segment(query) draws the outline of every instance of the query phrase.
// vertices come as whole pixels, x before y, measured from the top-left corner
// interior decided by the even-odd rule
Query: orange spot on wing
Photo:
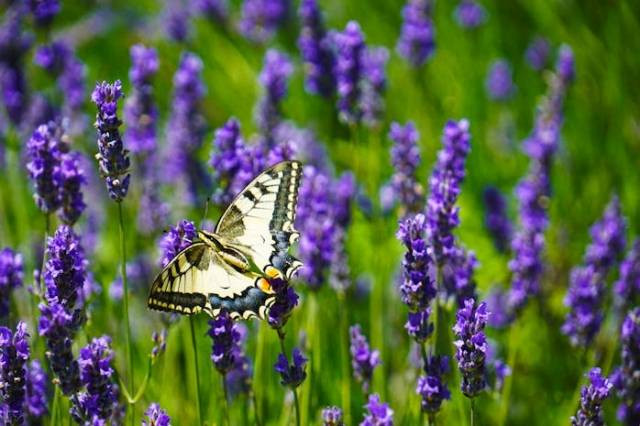
[[[273,292],[272,288],[268,280],[264,278],[260,278],[258,281],[258,287],[264,292],[270,294],[274,293]]]
[[[273,278],[282,278],[282,273],[277,269],[271,266],[267,266],[265,269],[265,273],[268,277]]]

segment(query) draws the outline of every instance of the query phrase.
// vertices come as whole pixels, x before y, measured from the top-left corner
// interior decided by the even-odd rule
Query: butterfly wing
[[[266,272],[268,267],[274,267],[288,279],[303,265],[288,253],[289,246],[298,240],[299,234],[294,227],[298,191],[302,172],[301,164],[296,161],[287,161],[276,164],[259,175],[234,199],[217,224],[215,233],[241,247],[249,254],[256,265]]]
[[[204,311],[213,317],[217,316],[222,308],[228,311],[233,318],[250,318],[256,316],[264,318],[268,307],[273,303],[273,296],[263,292],[255,286],[256,278],[239,272],[227,264],[204,242],[196,242],[179,253],[164,269],[153,282],[148,300],[148,307],[156,310],[176,312],[184,314],[192,314]]]

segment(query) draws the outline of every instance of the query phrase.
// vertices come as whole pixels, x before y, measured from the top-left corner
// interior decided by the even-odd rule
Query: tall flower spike
[[[30,419],[34,420],[39,419],[48,412],[48,389],[49,379],[44,369],[38,360],[33,360],[29,365],[26,378],[26,405]]]
[[[354,21],[349,21],[346,26],[343,32],[334,33],[332,38],[336,49],[336,55],[335,72],[337,88],[337,106],[339,113],[339,117],[342,122],[349,124],[354,124],[360,121],[361,117],[361,112],[358,105],[360,98],[360,81],[362,73],[362,57],[365,47],[364,37],[358,23]]]
[[[419,182],[416,171],[420,163],[420,150],[418,144],[419,134],[412,122],[408,122],[404,126],[393,121],[388,136],[393,143],[391,150],[391,160],[394,170],[391,180],[391,184],[405,213],[417,213],[424,209],[424,189]]]
[[[483,197],[485,208],[485,225],[493,240],[495,247],[502,253],[507,252],[512,238],[512,224],[508,217],[505,197],[497,188],[489,187],[485,189]]]
[[[60,9],[60,4],[59,0],[29,0],[28,2],[30,11],[32,14],[37,25],[42,26],[46,26],[50,25],[55,16],[59,13]]]
[[[631,248],[628,253],[623,262],[621,262],[619,276],[618,280],[614,284],[614,292],[616,304],[624,313],[626,307],[640,305],[640,238],[637,238],[632,244]]]
[[[402,10],[403,22],[400,37],[397,42],[396,49],[401,56],[409,62],[412,66],[417,67],[422,65],[433,55],[435,48],[434,34],[435,30],[431,17],[432,4],[431,0],[409,0]]]
[[[620,257],[624,250],[626,245],[625,235],[626,227],[626,223],[621,211],[620,203],[618,197],[614,195],[609,202],[603,214],[602,218],[591,227],[590,232],[592,243],[587,249],[585,256],[585,262],[592,265],[605,273],[611,268]]]
[[[166,9],[164,13],[164,19],[166,23],[166,31],[169,38],[177,42],[184,42],[189,37],[190,29],[190,3],[180,0],[168,0],[166,3]]]
[[[55,132],[55,125],[52,123],[39,125],[33,133],[27,144],[27,169],[34,186],[34,198],[39,208],[45,213],[51,213],[55,211],[59,208],[61,203],[60,196],[60,187],[62,184],[63,176],[60,167],[60,160],[61,154],[59,141],[56,137]]]
[[[493,100],[501,101],[509,99],[515,93],[515,86],[512,79],[512,73],[510,64],[505,59],[500,59],[493,62],[490,67],[485,84],[489,97]]]
[[[25,420],[26,372],[27,372],[26,363],[30,356],[28,339],[29,337],[25,322],[18,322],[14,333],[6,327],[0,327],[0,395],[4,404],[6,405],[6,411],[8,424],[23,425]]]
[[[181,251],[190,246],[197,237],[197,233],[195,225],[193,222],[183,219],[176,224],[176,226],[171,228],[162,238],[159,245],[160,245],[162,252],[161,265],[163,268]]]
[[[378,350],[371,350],[365,337],[362,333],[359,325],[354,325],[349,329],[351,342],[350,349],[352,360],[352,365],[356,379],[362,384],[363,392],[368,393],[370,384],[375,367],[381,364],[380,355]]]
[[[612,385],[608,378],[602,376],[600,368],[593,368],[588,375],[590,383],[582,388],[581,395],[580,405],[576,415],[571,417],[571,426],[604,426],[604,422],[602,408],[603,401],[609,397]]]
[[[60,172],[61,178],[60,195],[61,207],[58,212],[58,216],[62,222],[68,225],[74,225],[79,218],[86,207],[82,192],[82,186],[87,184],[83,169],[81,168],[80,155],[78,152],[68,152],[61,155],[60,162]]]
[[[531,42],[527,48],[525,55],[526,60],[530,67],[537,71],[542,70],[547,64],[549,60],[549,56],[551,48],[548,40],[542,37],[535,37]]]
[[[11,298],[10,296],[12,290],[23,285],[24,272],[23,267],[23,259],[21,254],[12,250],[11,248],[5,248],[0,251],[0,318],[5,318],[9,313],[10,306],[9,302]]]
[[[640,424],[640,314],[640,308],[636,307],[627,314],[623,321],[620,334],[622,344],[621,365],[613,373],[611,379],[614,386],[620,399],[620,404],[618,407],[618,420],[629,426]]]
[[[334,406],[330,406],[322,409],[322,416],[323,426],[344,426],[343,418],[343,414],[342,410],[338,407]]]
[[[155,403],[151,403],[146,411],[145,410],[144,417],[142,421],[142,426],[171,426],[171,420],[167,413],[161,408],[159,404]]]
[[[454,13],[456,21],[460,27],[468,29],[476,28],[482,25],[486,20],[486,10],[482,5],[473,0],[462,0],[456,8]]]
[[[75,421],[81,424],[108,424],[112,418],[118,405],[118,388],[114,381],[114,371],[112,367],[113,353],[111,346],[111,340],[107,335],[94,339],[86,346],[80,350],[78,362],[82,384],[86,390],[77,393],[71,398],[72,406],[70,410],[71,415]]]
[[[99,163],[99,170],[105,181],[110,196],[115,202],[120,202],[127,196],[130,178],[129,170],[130,164],[128,152],[125,148],[118,129],[121,123],[117,115],[117,102],[123,96],[121,82],[117,80],[111,84],[106,82],[98,83],[92,94],[92,101],[96,104],[98,111],[95,125],[98,131],[98,141],[99,153],[95,156]]]
[[[239,27],[241,33],[247,38],[252,41],[261,43],[267,41],[273,37],[278,29],[287,20],[290,5],[288,0],[244,0],[242,6]]]
[[[450,392],[444,381],[444,375],[448,373],[449,369],[449,358],[445,356],[440,356],[434,355],[426,357],[425,362],[424,371],[425,375],[419,377],[417,384],[416,391],[421,397],[421,410],[430,414],[436,414],[440,409],[443,401],[450,399]]]
[[[371,394],[365,407],[367,411],[363,420],[360,424],[360,426],[393,426],[393,415],[394,413],[387,403],[382,403],[378,394]]]
[[[240,394],[248,395],[251,391],[253,373],[250,359],[246,356],[245,351],[248,330],[244,323],[236,322],[234,325],[234,332],[238,335],[232,348],[233,364],[227,372],[225,377],[227,387],[230,397]]]
[[[62,224],[56,231],[53,237],[48,239],[47,246],[47,260],[44,273],[44,282],[46,286],[46,300],[51,303],[59,301],[66,309],[71,311],[75,307],[79,292],[86,282],[86,259],[79,238],[70,227]]]
[[[294,348],[292,352],[292,363],[289,365],[286,355],[281,353],[278,355],[278,359],[274,367],[275,371],[279,373],[281,377],[281,384],[290,387],[294,389],[300,385],[306,378],[306,367],[307,359],[298,348]]]
[[[269,146],[273,146],[272,139],[272,134],[275,128],[282,119],[281,108],[280,103],[287,93],[288,80],[293,71],[293,66],[287,55],[275,49],[270,49],[265,53],[264,60],[264,65],[259,77],[259,81],[263,88],[264,92],[263,96],[259,103],[255,113],[255,120],[262,133],[266,138]]]
[[[363,53],[361,61],[362,63],[361,93],[359,102],[362,115],[362,120],[368,127],[374,127],[378,125],[384,109],[384,103],[383,96],[386,89],[386,65],[389,58],[389,53],[387,49],[383,47],[376,47],[374,48],[366,48]]]
[[[299,297],[293,288],[289,284],[288,282],[280,278],[275,278],[269,281],[274,292],[275,300],[269,309],[267,316],[267,320],[270,326],[275,329],[281,329],[285,325],[289,318],[293,309],[298,303]]]
[[[459,309],[456,316],[457,320],[453,330],[456,335],[457,339],[454,343],[456,347],[456,358],[460,370],[462,374],[462,391],[467,397],[472,398],[476,396],[487,387],[486,379],[485,362],[488,347],[484,331],[489,314],[486,309],[486,303],[482,302],[478,306],[473,299],[469,299],[464,302],[464,306]]]
[[[316,0],[302,0],[299,7],[299,14],[301,22],[301,31],[298,40],[298,47],[305,66],[305,87],[307,91],[313,94],[318,94],[327,97],[331,96],[335,91],[335,81],[333,70],[335,60],[327,34],[321,12]]]
[[[211,359],[216,369],[222,374],[226,374],[234,365],[234,348],[238,345],[241,336],[227,311],[223,311],[216,317],[209,321],[209,329],[208,333],[212,340],[212,350]]]

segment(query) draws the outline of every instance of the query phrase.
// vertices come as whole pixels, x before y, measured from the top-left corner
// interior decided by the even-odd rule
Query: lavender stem
[[[194,325],[194,316],[189,316],[190,329],[191,339],[193,349],[194,357],[194,364],[196,383],[196,397],[197,407],[198,421],[198,425],[202,425],[202,413],[200,393],[200,384],[199,371],[197,351],[196,338],[195,330]],[[224,376],[223,381],[224,383]]]
[[[225,419],[227,426],[231,426],[230,420],[229,409],[229,401],[227,385],[226,380],[226,373],[222,373],[221,376],[223,392],[225,411],[224,416],[225,414]]]
[[[281,328],[276,329],[279,339],[282,353],[287,361],[287,365],[289,365],[289,361],[285,347],[284,341],[285,335]],[[292,391],[294,396],[294,400],[296,416],[296,426],[300,426],[300,414],[299,403],[296,388],[292,386]]]

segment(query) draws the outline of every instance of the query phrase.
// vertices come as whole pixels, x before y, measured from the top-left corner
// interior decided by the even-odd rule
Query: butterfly
[[[276,300],[269,281],[276,278],[289,280],[303,264],[287,252],[290,246],[298,240],[299,234],[294,225],[298,191],[302,173],[301,163],[295,161],[284,161],[262,172],[238,194],[220,218],[213,232],[198,230],[196,240],[188,247],[177,254],[156,277],[151,287],[147,307],[156,310],[177,312],[184,314],[195,314],[203,311],[215,318],[224,308],[234,319],[265,318],[269,308]]]

